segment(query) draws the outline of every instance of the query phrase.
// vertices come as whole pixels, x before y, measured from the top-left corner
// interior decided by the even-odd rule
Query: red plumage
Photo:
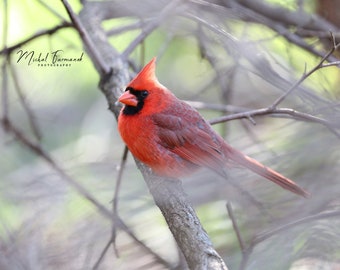
[[[155,173],[161,176],[178,177],[191,173],[199,167],[206,167],[223,176],[225,167],[232,162],[239,164],[268,179],[286,189],[299,195],[305,196],[309,194],[291,180],[271,169],[266,167],[257,161],[243,154],[226,143],[211,127],[193,107],[175,97],[168,89],[159,83],[155,75],[155,58],[153,58],[128,85],[125,92],[119,99],[121,103],[125,104],[120,113],[118,120],[118,128],[122,138],[133,155],[142,162],[152,168]]]

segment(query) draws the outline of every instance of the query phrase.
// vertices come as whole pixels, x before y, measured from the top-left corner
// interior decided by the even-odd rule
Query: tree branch
[[[243,118],[250,119],[255,116],[266,115],[288,115],[294,118],[294,119],[311,122],[318,123],[326,127],[335,135],[340,139],[340,134],[337,130],[333,123],[321,118],[289,108],[277,108],[267,107],[269,108],[264,108],[247,111],[223,116],[213,119],[209,121],[211,125],[224,122]],[[254,124],[253,120],[250,121]]]
[[[340,44],[335,44],[335,39],[333,38],[334,44],[332,48],[310,71],[306,72],[284,93],[280,97],[276,99],[272,105],[268,107],[249,111],[241,112],[230,115],[223,116],[210,121],[210,124],[215,124],[223,122],[232,120],[245,118],[249,119],[253,123],[255,123],[252,117],[260,115],[267,115],[280,114],[292,116],[295,119],[318,123],[326,127],[334,134],[340,139],[340,134],[333,122],[332,123],[326,120],[312,115],[288,108],[277,108],[278,105],[285,100],[287,96],[297,89],[298,86],[319,69],[339,65],[339,61],[332,62],[328,63],[324,63],[329,57],[340,45]]]
[[[175,8],[178,6],[180,1],[176,0],[172,1],[170,1],[170,3],[158,14],[156,18],[150,21],[143,27],[142,31],[129,45],[122,54],[123,59],[126,59],[132,52],[146,37],[150,35],[151,32],[155,29],[160,26],[161,22],[165,20],[169,15],[169,14],[173,13]]]
[[[101,57],[95,47],[95,44],[88,35],[87,31],[84,28],[81,21],[80,21],[78,17],[73,11],[70,5],[67,0],[62,0],[62,1],[69,16],[74,26],[77,30],[79,34],[82,39],[87,50],[92,57],[93,62],[97,68],[100,74],[105,74],[109,73],[109,69],[106,64]]]
[[[307,223],[314,222],[312,221],[318,220],[334,218],[338,218],[340,215],[340,211],[338,210],[331,210],[333,211],[328,211],[319,213],[314,215],[307,216],[302,218],[283,225],[267,231],[257,234],[252,240],[250,244],[247,248],[244,249],[243,255],[240,267],[239,269],[242,270],[246,269],[247,264],[251,254],[256,246],[260,243],[270,238],[271,237],[288,230],[296,226],[303,225],[301,224]]]
[[[143,174],[149,174],[147,178],[145,178],[147,184],[154,198],[155,202],[161,211],[168,225],[170,230],[174,236],[178,245],[183,253],[188,265],[190,269],[228,269],[222,259],[214,249],[212,244],[207,234],[203,228],[194,210],[191,206],[183,189],[180,181],[176,179],[161,179],[153,175],[149,175],[150,169],[141,164],[140,168]]]
[[[322,57],[323,55],[323,51],[318,50],[309,44],[301,37],[297,33],[293,33],[290,29],[292,27],[298,27],[299,30],[303,29],[319,31],[323,31],[329,33],[329,31],[338,31],[336,27],[320,17],[303,12],[293,12],[267,3],[263,3],[263,1],[254,1],[244,0],[240,1],[232,0],[223,0],[219,1],[215,4],[202,0],[190,0],[191,3],[205,7],[208,7],[216,12],[220,12],[220,9],[224,9],[224,13],[228,15],[231,18],[236,18],[240,20],[262,24],[267,27],[272,29],[290,42],[304,49],[317,56]],[[336,57],[329,55],[328,57],[328,61],[337,61]]]
[[[65,28],[72,27],[72,26],[73,25],[68,22],[63,22],[58,25],[50,29],[42,30],[37,32],[31,36],[26,39],[23,40],[12,46],[3,48],[4,49],[0,50],[0,55],[3,54],[9,54],[16,49],[42,36],[48,35],[52,35],[60,30]]]
[[[322,57],[318,64],[309,71],[304,73],[297,82],[293,84],[290,88],[271,105],[271,107],[275,108],[292,92],[305,80],[315,72],[320,69],[325,67],[334,66],[338,65],[338,61],[328,63],[328,65],[324,65],[324,63],[333,53],[339,46],[339,44],[337,45],[335,44],[335,40],[333,36],[333,40],[334,44],[331,50],[326,54]]]

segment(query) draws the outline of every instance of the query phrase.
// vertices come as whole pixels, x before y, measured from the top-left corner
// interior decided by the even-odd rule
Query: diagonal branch
[[[122,54],[122,58],[124,59],[128,58],[128,57],[133,51],[146,37],[150,35],[151,32],[155,29],[160,26],[161,22],[165,20],[165,18],[169,16],[180,3],[182,1],[176,0],[172,1],[170,1],[170,2],[158,15],[154,20],[152,20],[145,25],[142,30],[141,34],[136,37],[129,45]]]
[[[326,127],[335,135],[340,139],[340,134],[334,126],[334,123],[328,121],[324,119],[306,113],[300,112],[296,110],[288,108],[275,108],[267,107],[269,108],[264,108],[247,111],[223,116],[210,120],[209,123],[213,125],[219,123],[244,118],[249,119],[255,116],[266,115],[288,115],[294,117],[294,119],[311,122],[318,123]]]
[[[58,25],[50,29],[42,30],[37,32],[31,36],[26,39],[23,40],[12,46],[3,48],[4,49],[0,50],[0,55],[3,54],[9,54],[16,49],[17,49],[26,44],[36,39],[46,35],[52,35],[62,29],[63,29],[73,26],[68,22],[63,22]]]
[[[13,135],[17,141],[18,141],[34,153],[45,161],[62,179],[72,187],[81,195],[94,205],[98,209],[99,213],[103,215],[105,218],[112,219],[112,215],[110,211],[105,207],[95,198],[81,185],[65,172],[53,158],[44,150],[40,144],[37,144],[28,139],[19,129],[17,129],[7,117],[1,119],[2,124],[5,130]]]
[[[340,216],[340,212],[339,210],[335,210],[333,211],[329,211],[320,213],[302,218],[283,225],[272,230],[267,231],[259,234],[255,237],[253,238],[252,243],[253,246],[277,234],[290,229],[296,226],[313,221],[322,219],[337,218]]]
[[[226,206],[229,218],[231,219],[233,227],[234,230],[238,240],[242,253],[244,253],[245,247],[246,249],[245,244],[243,239],[235,217],[234,214],[232,206],[230,202],[227,202]]]
[[[340,210],[335,210],[331,211],[323,212],[313,215],[307,216],[302,218],[283,225],[267,231],[257,234],[252,240],[250,244],[244,251],[242,258],[241,264],[239,269],[242,270],[246,269],[247,264],[251,254],[255,247],[260,243],[274,236],[291,229],[302,224],[313,222],[313,221],[318,220],[334,218],[339,218],[340,214]]]
[[[277,106],[285,100],[287,96],[293,92],[298,86],[319,69],[339,65],[339,61],[324,63],[329,57],[340,45],[340,44],[335,44],[335,39],[333,38],[334,45],[332,49],[321,59],[317,65],[313,67],[310,71],[306,72],[283,94],[270,106],[266,108],[257,109],[249,111],[241,112],[216,118],[211,120],[209,124],[215,124],[227,121],[238,119],[246,118],[254,123],[252,117],[262,115],[288,115],[295,118],[294,119],[311,122],[318,123],[326,127],[335,135],[340,139],[340,134],[338,130],[334,127],[334,123],[332,123],[324,119],[306,113],[300,112],[296,110],[288,108],[277,108]]]
[[[109,73],[110,69],[109,68],[98,52],[95,47],[95,45],[89,36],[82,23],[76,14],[75,14],[67,0],[62,0],[62,1],[67,12],[74,26],[77,30],[84,43],[88,51],[91,55],[92,56],[92,60],[94,63],[96,67],[98,67],[100,74],[105,74]]]
[[[317,65],[313,67],[310,71],[304,73],[297,82],[294,83],[290,88],[290,89],[278,98],[271,106],[273,108],[277,107],[285,98],[289,95],[304,81],[315,72],[320,69],[326,67],[339,65],[339,61],[331,62],[327,65],[324,65],[324,62],[328,60],[328,59],[333,53],[340,45],[340,44],[336,45],[335,43],[331,50],[325,55],[322,58]],[[335,42],[334,38],[333,36],[333,41]]]
[[[118,213],[118,211],[119,193],[124,169],[127,159],[128,153],[128,148],[125,146],[123,154],[121,161],[121,163],[118,169],[118,173],[116,181],[115,190],[112,202],[112,209],[114,218],[112,226],[112,232],[111,236],[109,240],[105,246],[93,268],[93,269],[97,269],[102,261],[110,246],[112,243],[114,251],[117,257],[119,257],[119,253],[116,244],[117,223],[116,225],[117,220],[120,220]]]
[[[9,60],[9,67],[14,84],[15,89],[19,98],[21,104],[27,115],[29,125],[34,135],[38,141],[40,141],[42,137],[42,135],[37,123],[35,119],[35,115],[32,109],[29,105],[24,96],[22,88],[19,82],[20,81],[18,77],[17,72]]]

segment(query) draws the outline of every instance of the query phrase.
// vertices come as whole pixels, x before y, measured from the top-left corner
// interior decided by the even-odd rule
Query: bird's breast
[[[143,117],[136,115],[132,116],[126,115],[120,115],[118,122],[118,128],[122,138],[128,147],[131,153],[137,158],[141,161],[147,164],[154,161],[161,155],[157,139],[155,127],[150,117],[144,116]]]

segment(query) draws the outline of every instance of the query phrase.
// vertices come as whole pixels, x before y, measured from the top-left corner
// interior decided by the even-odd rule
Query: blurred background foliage
[[[255,118],[256,126],[247,120],[238,120],[214,126],[235,147],[293,179],[313,194],[308,200],[301,199],[242,169],[232,169],[230,179],[242,179],[242,186],[262,204],[263,209],[252,205],[225,181],[205,170],[183,181],[185,189],[212,241],[231,269],[238,269],[242,254],[225,206],[227,201],[231,202],[244,240],[248,245],[256,234],[303,217],[331,209],[338,209],[340,164],[340,140],[324,126],[289,118],[263,116]],[[0,128],[0,269],[91,269],[111,235],[111,223],[98,214],[90,202],[71,188],[40,158]],[[124,146],[117,131],[116,120],[107,108],[107,102],[98,89],[99,76],[85,52],[82,62],[75,62],[69,67],[40,67],[22,62],[18,62],[17,48],[10,56],[11,65],[7,67],[8,83],[8,116],[31,140],[37,141],[32,131],[27,113],[23,108],[15,83],[19,84],[24,99],[31,109],[41,134],[41,144],[61,165],[64,170],[88,190],[104,205],[110,208],[119,166]],[[193,32],[199,31],[192,21],[177,17],[168,20],[150,35],[131,55],[131,61],[139,68],[154,56],[158,55],[157,75],[160,81],[182,99],[207,103],[232,105],[236,108],[253,109],[270,106],[282,93],[281,89],[262,78],[252,64],[236,54],[227,54],[215,35],[207,36],[207,48],[202,48]],[[300,257],[318,257],[328,262],[340,262],[339,218],[311,221],[280,233],[256,246],[247,269],[287,269]],[[119,214],[138,238],[168,261],[175,265],[179,255],[174,241],[159,211],[155,205],[130,155],[119,196]],[[229,27],[225,30],[243,42],[245,50],[265,64],[291,84],[319,62],[320,58],[291,43],[264,25],[237,20],[217,17],[211,19]],[[0,2],[2,17],[1,38],[7,33],[7,40],[2,38],[2,48],[11,46],[44,29],[52,28],[68,17],[61,2],[51,1],[12,0]],[[305,81],[304,85],[314,100],[299,96],[300,89],[288,97],[282,106],[321,116],[339,125],[340,72],[338,67],[329,67],[316,72]],[[99,269],[165,269],[125,232],[119,231],[116,244],[121,257],[115,257],[111,247]],[[61,49],[68,57],[79,57],[84,50],[78,34],[71,28],[65,28],[51,35],[43,36],[22,46],[21,50],[46,53]],[[110,37],[110,42],[121,53],[140,32],[140,27]],[[139,22],[135,18],[123,17],[106,21],[103,25],[108,32]],[[298,10],[300,1],[278,1],[267,1],[293,11]],[[316,8],[316,1],[303,1],[303,11],[314,14]],[[200,112],[209,120],[225,113],[202,108]],[[315,38],[311,37],[305,40],[321,50],[322,44]],[[82,9],[81,2],[69,1],[76,13]],[[213,56],[217,71],[213,70],[207,58],[209,53]],[[8,21],[4,21],[7,2]]]

